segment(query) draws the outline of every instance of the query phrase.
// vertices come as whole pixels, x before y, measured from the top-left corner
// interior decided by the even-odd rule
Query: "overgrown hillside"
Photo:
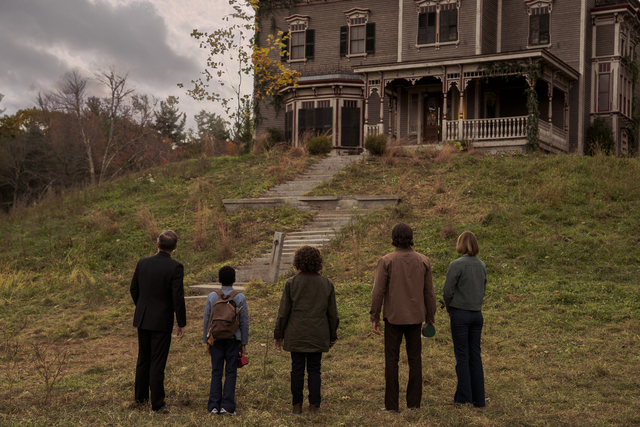
[[[559,156],[490,156],[444,151],[405,152],[393,149],[388,155],[355,164],[312,193],[317,194],[398,194],[404,198],[401,206],[378,211],[349,224],[325,251],[325,274],[335,282],[341,319],[339,344],[323,357],[323,405],[319,417],[290,418],[289,354],[274,351],[271,333],[283,283],[269,287],[256,283],[247,291],[251,318],[250,365],[240,370],[237,393],[239,417],[224,422],[231,425],[359,425],[508,426],[640,425],[640,382],[637,372],[640,337],[640,188],[638,159]],[[172,346],[167,372],[168,402],[175,407],[170,415],[155,415],[131,405],[137,345],[128,286],[136,260],[153,252],[152,234],[167,227],[177,231],[181,239],[175,257],[185,264],[187,285],[211,280],[224,263],[236,265],[269,247],[272,232],[293,230],[309,217],[290,208],[224,213],[221,198],[256,197],[287,175],[291,177],[314,160],[273,154],[266,156],[201,160],[172,165],[21,209],[1,218],[4,243],[0,249],[0,327],[2,331],[2,374],[0,420],[18,425],[209,425],[213,420],[206,413],[210,366],[200,335],[203,301],[188,301],[188,337]],[[454,245],[457,234],[468,229],[477,234],[489,274],[483,342],[488,407],[484,411],[451,407],[455,383],[455,366],[446,313],[438,310],[436,338],[423,340],[424,390],[422,410],[383,414],[384,362],[382,339],[369,332],[368,305],[377,258],[391,250],[390,230],[400,220],[414,226],[417,249],[432,259],[436,293],[440,295],[448,263],[456,258]],[[401,386],[406,383],[406,361],[401,362]],[[57,367],[63,368],[61,380],[50,378]],[[47,388],[42,367],[50,366]]]

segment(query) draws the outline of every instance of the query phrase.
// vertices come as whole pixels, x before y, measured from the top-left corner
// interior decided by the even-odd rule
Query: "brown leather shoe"
[[[310,404],[308,410],[308,411],[310,415],[314,415],[318,413],[319,411],[319,407],[317,407],[314,405]]]
[[[291,415],[301,415],[302,413],[302,404],[295,404],[294,403],[293,408]]]

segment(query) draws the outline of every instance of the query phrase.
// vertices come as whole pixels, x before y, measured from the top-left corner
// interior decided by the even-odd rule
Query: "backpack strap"
[[[240,293],[240,291],[236,290],[235,290],[233,291],[229,294],[229,296],[232,300],[236,295]]]

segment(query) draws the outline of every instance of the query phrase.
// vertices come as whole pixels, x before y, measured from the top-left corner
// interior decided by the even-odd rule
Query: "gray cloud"
[[[70,70],[78,70],[89,78],[92,72],[114,66],[121,75],[129,71],[129,81],[142,92],[161,98],[171,95],[180,96],[182,106],[194,112],[202,108],[215,112],[215,106],[199,105],[187,99],[184,91],[177,88],[176,84],[181,82],[187,84],[198,76],[205,63],[195,41],[189,41],[188,33],[179,41],[170,38],[183,31],[170,28],[171,24],[149,0],[114,4],[101,0],[0,0],[0,93],[7,94],[1,105],[9,115],[18,109],[33,106],[36,90],[49,90]],[[199,2],[197,6],[215,9],[215,2]],[[189,16],[176,17],[183,28]],[[191,11],[203,15],[214,10]]]

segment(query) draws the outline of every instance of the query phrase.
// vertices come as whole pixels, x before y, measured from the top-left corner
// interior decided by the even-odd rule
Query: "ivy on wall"
[[[484,74],[486,81],[490,77],[503,77],[507,79],[510,77],[524,77],[528,80],[528,85],[525,91],[527,98],[526,104],[528,113],[526,128],[527,140],[527,148],[532,151],[538,150],[539,146],[539,130],[538,126],[539,120],[539,105],[536,87],[538,81],[542,75],[542,66],[539,62],[531,61],[502,61],[484,64],[480,69]]]

